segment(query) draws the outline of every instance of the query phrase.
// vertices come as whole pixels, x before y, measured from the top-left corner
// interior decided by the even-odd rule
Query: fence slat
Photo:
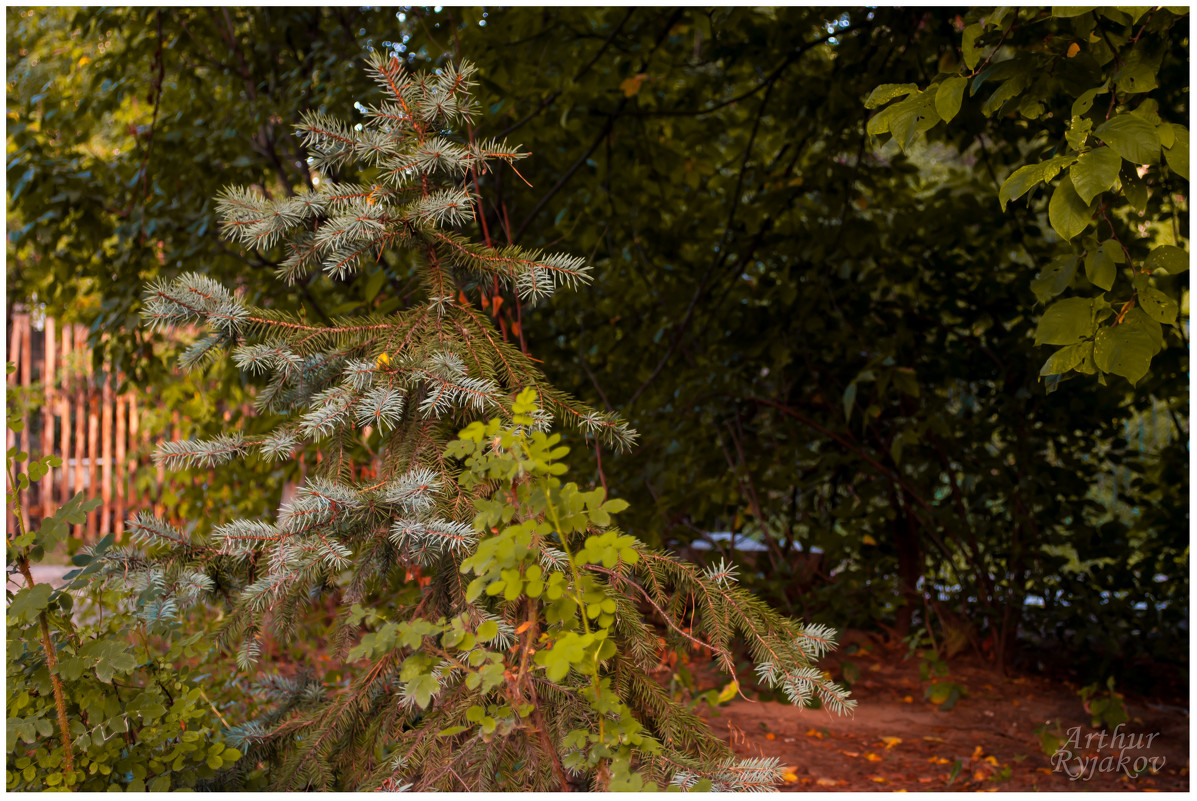
[[[139,427],[138,408],[132,396],[128,396],[129,428],[128,438],[129,442],[129,450],[133,453],[127,464],[127,494],[129,498],[138,497],[135,484],[136,474],[140,464],[142,451],[139,447],[138,440]]]
[[[21,355],[22,360],[19,366],[19,371],[21,386],[30,387],[32,383],[31,379],[32,371],[32,336],[31,315],[27,313],[15,316],[20,320],[21,332],[23,339]],[[31,439],[30,416],[25,405],[22,416],[23,427],[22,436],[22,450],[28,452],[30,459],[34,456],[31,445]],[[32,492],[27,488],[21,492],[21,516],[26,532],[30,527],[29,504]]]
[[[115,505],[113,519],[115,538],[117,542],[121,541],[124,528],[124,518],[127,472],[125,468],[127,455],[126,448],[126,417],[128,410],[128,396],[123,394],[117,396],[115,400],[115,410],[116,414],[115,429]]]
[[[73,381],[69,371],[72,337],[70,324],[63,324],[61,342],[62,382],[58,395],[59,401],[59,413],[61,420],[59,435],[59,452],[63,460],[61,476],[61,487],[59,491],[59,501],[64,503],[69,499],[71,483],[68,475],[71,459],[70,446],[71,408],[71,388]]]
[[[87,434],[88,438],[87,463],[87,491],[89,500],[94,500],[98,493],[97,469],[98,465],[99,441],[99,407],[100,401],[98,393],[89,385],[87,411]],[[97,510],[93,510],[87,514],[87,534],[89,541],[96,537],[98,516]]]
[[[20,347],[21,343],[20,330],[17,316],[15,314],[11,321],[11,329],[9,336],[7,353],[9,361],[17,365],[20,360]],[[7,446],[10,450],[17,446],[18,436],[10,427],[7,431]],[[16,531],[16,517],[9,510],[6,514],[6,526],[9,531]]]
[[[55,322],[54,318],[45,318],[45,335],[44,360],[41,373],[44,386],[44,419],[40,450],[43,457],[54,455],[56,398],[55,351],[56,339]],[[51,515],[57,510],[54,502],[55,470],[51,467],[45,475],[39,489],[41,514],[44,518]]]
[[[112,490],[113,472],[112,468],[113,452],[113,415],[114,397],[112,389],[112,374],[110,369],[106,369],[103,377],[104,381],[101,404],[101,455],[102,459],[101,474],[101,495],[103,504],[100,519],[100,537],[104,536],[111,532]]]
[[[77,365],[79,369],[75,374],[75,386],[72,394],[75,425],[74,432],[74,495],[83,492],[85,487],[83,468],[86,439],[86,382],[84,368],[87,358],[85,346],[85,333],[83,327],[76,324],[73,329]],[[75,537],[82,539],[86,534],[86,523],[75,526]]]

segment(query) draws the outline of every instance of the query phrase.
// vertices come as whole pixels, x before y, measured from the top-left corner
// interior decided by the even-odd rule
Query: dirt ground
[[[1189,791],[1189,712],[1186,699],[1124,698],[1130,720],[1104,742],[1092,726],[1074,686],[1039,675],[1004,676],[979,659],[964,655],[951,660],[947,680],[962,686],[966,693],[946,712],[923,696],[929,682],[920,679],[918,658],[905,659],[907,648],[867,633],[849,632],[841,640],[842,647],[857,646],[849,657],[837,651],[819,665],[839,681],[845,659],[860,671],[851,688],[858,705],[852,717],[836,717],[822,710],[802,709],[781,703],[744,700],[739,696],[715,709],[699,704],[712,727],[739,755],[777,757],[785,767],[783,791]],[[1035,728],[1046,722],[1066,739],[1075,731],[1076,756],[1065,762],[1045,756]],[[718,674],[690,665],[700,689],[719,689],[722,682]],[[60,584],[64,566],[37,566],[35,580]],[[655,677],[669,685],[670,668]]]
[[[854,634],[847,637],[861,648],[849,657],[833,655],[819,665],[839,680],[842,659],[850,659],[861,672],[851,689],[859,705],[851,718],[834,717],[824,710],[808,710],[774,702],[754,702],[739,698],[706,713],[712,727],[739,755],[778,757],[786,768],[784,791],[1187,791],[1189,787],[1189,716],[1185,698],[1166,704],[1127,696],[1125,703],[1130,720],[1102,742],[1093,728],[1074,687],[1039,676],[1004,676],[982,662],[962,656],[951,662],[948,679],[964,687],[966,694],[947,712],[925,698],[917,658],[905,660],[905,646],[890,646],[868,635]],[[1076,757],[1055,764],[1043,751],[1035,728],[1049,720],[1066,737],[1075,728]],[[712,675],[699,678],[710,686],[719,680]]]

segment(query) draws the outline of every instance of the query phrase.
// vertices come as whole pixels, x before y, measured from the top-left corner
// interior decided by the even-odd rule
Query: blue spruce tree
[[[732,791],[771,788],[780,778],[776,759],[737,759],[696,716],[647,676],[667,649],[699,647],[734,674],[733,641],[741,636],[758,666],[758,680],[801,703],[816,697],[831,711],[846,712],[855,704],[812,664],[834,645],[834,631],[785,619],[736,585],[734,570],[723,565],[704,571],[647,547],[611,525],[624,503],[561,481],[565,451],[549,428],[559,419],[617,450],[632,447],[636,434],[617,416],[596,411],[549,386],[530,358],[504,341],[489,319],[466,303],[460,290],[496,282],[529,303],[589,282],[588,268],[577,257],[479,245],[461,232],[478,206],[469,179],[527,155],[500,141],[463,141],[449,132],[475,119],[470,65],[412,75],[397,59],[374,55],[367,64],[383,95],[359,126],[311,113],[298,126],[314,174],[329,177],[307,193],[274,199],[248,188],[230,188],[218,199],[224,234],[247,248],[285,254],[278,277],[291,283],[318,269],[339,280],[388,249],[408,253],[423,284],[425,299],[393,314],[347,317],[325,326],[243,302],[237,294],[195,272],[154,284],[146,290],[143,317],[153,328],[204,324],[208,331],[180,360],[192,369],[230,349],[237,366],[262,380],[255,408],[287,420],[267,435],[252,438],[231,430],[212,440],[161,443],[156,458],[168,468],[214,467],[241,456],[280,461],[318,450],[319,465],[272,520],[227,520],[191,536],[145,513],[128,524],[152,549],[152,559],[127,550],[106,555],[112,569],[149,571],[161,593],[146,614],[168,615],[197,602],[226,605],[221,641],[258,680],[268,712],[240,724],[233,734],[246,755],[237,765],[265,764],[272,789],[564,790],[653,788],[670,784]],[[324,682],[311,670],[292,680],[260,673],[260,636],[290,637],[312,601],[330,593],[340,605],[334,641],[352,666],[344,683]],[[355,481],[350,453],[363,439],[378,459],[377,481]],[[368,175],[362,183],[340,183],[330,176]],[[410,581],[415,570],[432,579],[425,585]]]

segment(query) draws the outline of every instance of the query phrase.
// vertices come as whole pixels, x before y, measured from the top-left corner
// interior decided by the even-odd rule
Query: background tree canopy
[[[533,153],[519,172],[481,175],[487,205],[473,232],[490,242],[568,251],[594,264],[594,286],[537,310],[482,284],[457,287],[540,361],[552,383],[602,409],[620,412],[643,437],[628,456],[590,448],[593,476],[633,504],[623,523],[645,541],[682,549],[713,531],[762,547],[743,580],[783,609],[840,625],[920,627],[1007,664],[1015,646],[1047,645],[1087,672],[1125,671],[1138,661],[1186,659],[1188,631],[1188,290],[1181,277],[1188,248],[1188,17],[1185,9],[967,11],[946,9],[319,9],[10,9],[8,14],[8,304],[36,299],[52,313],[92,324],[93,340],[139,388],[198,405],[169,370],[168,349],[135,325],[144,281],[195,269],[245,291],[248,302],[327,318],[354,310],[392,311],[407,304],[415,280],[402,253],[389,253],[345,281],[319,276],[281,295],[270,275],[284,256],[267,249],[248,259],[217,237],[212,199],[228,184],[255,185],[274,195],[306,191],[314,180],[292,126],[306,108],[348,117],[368,88],[359,64],[368,49],[387,50],[419,67],[467,57],[478,65],[486,128],[473,133],[523,142]],[[211,492],[250,516],[276,504],[285,474],[270,479],[223,475]],[[206,376],[234,413],[247,390],[232,365],[217,363]],[[1117,333],[1128,361],[1055,354]],[[1104,307],[1048,306],[1110,289]],[[178,503],[193,518],[204,511],[199,491]],[[1131,134],[1102,127],[1133,115]],[[1033,164],[1026,187],[1007,178]]]

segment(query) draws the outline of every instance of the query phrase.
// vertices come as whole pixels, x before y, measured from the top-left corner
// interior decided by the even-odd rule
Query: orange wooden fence
[[[87,344],[87,329],[80,325],[62,324],[51,318],[40,318],[18,308],[7,322],[7,361],[15,363],[17,372],[7,377],[9,387],[19,387],[27,400],[21,433],[8,432],[7,445],[29,453],[32,459],[54,454],[60,457],[63,464],[21,493],[24,524],[51,515],[74,494],[85,491],[87,499],[101,497],[102,505],[88,514],[85,524],[73,526],[73,536],[91,541],[111,533],[121,540],[128,512],[154,504],[161,497],[165,475],[158,470],[152,492],[141,497],[134,488],[134,478],[139,468],[150,463],[149,431],[139,426],[138,398],[132,393],[117,394],[114,389],[120,378],[109,370],[94,371],[92,353]],[[16,522],[10,510],[7,516],[10,534]]]

